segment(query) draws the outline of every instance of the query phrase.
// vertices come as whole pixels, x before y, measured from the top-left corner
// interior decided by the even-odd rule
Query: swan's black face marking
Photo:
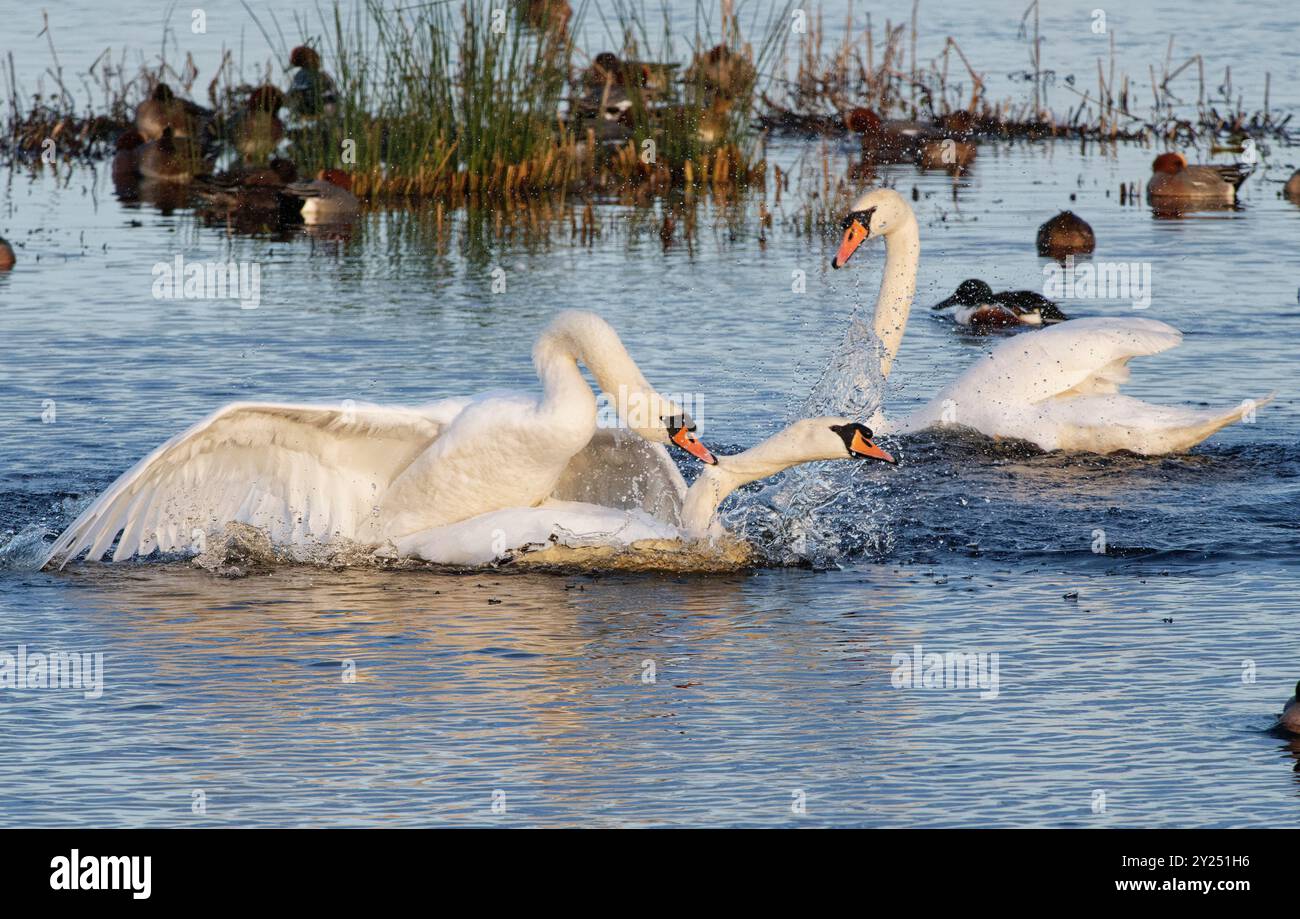
[[[876,445],[872,440],[873,434],[871,430],[862,424],[854,422],[846,425],[832,425],[830,430],[838,435],[844,443],[850,457],[875,459],[892,464],[897,464],[896,458]]]
[[[661,421],[669,431],[671,435],[674,430],[683,428],[688,431],[693,432],[696,430],[696,424],[688,413],[684,412],[678,415],[662,417]]]
[[[707,464],[716,464],[717,460],[713,455],[694,434],[696,425],[689,415],[683,412],[682,414],[661,419],[667,429],[671,442]]]
[[[841,221],[841,230],[846,232],[855,221],[861,224],[869,237],[870,233],[870,220],[877,208],[874,207],[851,212]]]
[[[842,221],[843,236],[839,249],[831,261],[831,268],[837,269],[845,264],[854,251],[870,237],[870,222],[875,210],[874,207],[850,212]]]

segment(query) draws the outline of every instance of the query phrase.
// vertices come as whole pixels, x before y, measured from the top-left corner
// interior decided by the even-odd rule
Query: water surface
[[[993,344],[958,332],[924,308],[973,275],[1001,288],[1042,286],[1033,228],[1063,206],[1084,214],[1098,233],[1097,260],[1150,262],[1154,297],[1148,311],[1106,300],[1066,304],[1071,315],[1152,316],[1185,331],[1182,347],[1133,364],[1132,395],[1177,405],[1228,404],[1278,391],[1254,423],[1228,428],[1184,457],[1059,456],[971,437],[926,434],[886,442],[904,460],[898,468],[829,466],[744,492],[728,508],[729,519],[789,565],[722,576],[397,572],[286,567],[232,581],[174,562],[31,571],[39,546],[140,455],[230,399],[415,402],[503,386],[536,387],[528,349],[550,316],[565,306],[597,310],[614,324],[651,381],[666,391],[701,393],[704,432],[724,453],[750,445],[791,419],[837,353],[852,311],[874,300],[882,251],[865,247],[844,272],[827,269],[833,239],[794,233],[795,196],[766,201],[778,219],[760,242],[756,197],[731,207],[701,206],[697,239],[663,247],[658,213],[602,204],[603,235],[585,247],[567,233],[498,235],[462,214],[442,245],[428,213],[374,210],[348,239],[233,237],[184,211],[121,204],[102,169],[8,174],[0,193],[0,233],[19,246],[20,267],[0,280],[0,649],[102,651],[105,691],[94,701],[70,691],[0,690],[0,823],[72,825],[692,825],[703,824],[1205,826],[1300,825],[1300,746],[1265,732],[1300,676],[1296,621],[1300,454],[1294,396],[1298,208],[1276,194],[1298,157],[1279,146],[1246,185],[1243,209],[1169,221],[1117,201],[1118,185],[1147,175],[1151,149],[1053,144],[983,146],[973,171],[959,181],[898,166],[880,177],[916,200],[923,246],[917,305],[883,401],[889,413],[911,410]],[[257,261],[263,270],[261,306],[152,297],[152,266],[175,257]],[[924,650],[999,654],[999,695],[894,688],[894,655]],[[1179,10],[1180,43],[1199,48],[1273,35],[1266,4],[1255,23],[1224,34],[1215,9]],[[1014,45],[1015,21],[949,10],[935,22],[990,55]],[[154,11],[138,3],[115,24],[85,25],[63,56],[129,40]],[[1276,93],[1296,66],[1285,45],[1257,41],[1248,68],[1272,70]],[[773,157],[797,172],[821,164],[817,142],[774,141]],[[1128,54],[1166,43],[1128,28]],[[1069,22],[1053,20],[1053,51],[1070,45]],[[492,294],[493,269],[506,269],[507,290]],[[806,271],[806,292],[791,291],[792,271]],[[36,47],[18,57],[34,75]]]

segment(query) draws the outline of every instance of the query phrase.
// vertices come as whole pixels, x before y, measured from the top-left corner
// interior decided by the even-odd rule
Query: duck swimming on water
[[[1238,190],[1252,170],[1242,164],[1210,165],[1189,165],[1182,153],[1168,152],[1159,155],[1152,164],[1153,173],[1147,187],[1147,194],[1153,203],[1183,202],[1201,204],[1235,204]]]
[[[1036,241],[1038,256],[1062,259],[1069,255],[1090,254],[1095,250],[1095,235],[1090,225],[1077,215],[1070,211],[1062,211],[1039,227]]]
[[[986,282],[976,279],[969,279],[962,282],[951,296],[933,306],[933,311],[954,307],[954,320],[959,324],[983,331],[1019,325],[1039,326],[1064,321],[1068,318],[1055,302],[1036,292],[1028,290],[1017,290],[994,293]]]

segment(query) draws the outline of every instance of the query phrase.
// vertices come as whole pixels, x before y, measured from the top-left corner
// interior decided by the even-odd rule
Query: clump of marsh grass
[[[484,5],[435,3],[392,8],[377,0],[367,0],[347,14],[338,3],[321,19],[326,28],[317,42],[332,65],[339,96],[337,116],[300,125],[293,133],[293,158],[304,172],[340,165],[354,174],[354,190],[364,197],[410,197],[524,194],[569,183],[578,159],[574,141],[557,126],[556,113],[562,98],[573,43],[562,29],[526,29]],[[263,34],[287,62],[288,48],[263,28]]]

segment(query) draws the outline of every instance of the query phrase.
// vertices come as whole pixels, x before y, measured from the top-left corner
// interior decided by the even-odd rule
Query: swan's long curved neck
[[[880,368],[883,377],[888,378],[903,337],[915,292],[920,251],[919,228],[911,208],[906,208],[903,220],[885,235],[886,258],[874,315],[874,331],[883,344]]]
[[[786,429],[751,448],[738,454],[718,457],[717,465],[704,467],[687,492],[681,515],[682,528],[688,535],[697,537],[709,533],[713,518],[722,501],[741,486],[776,474],[790,467],[811,461],[844,458],[843,448],[828,453],[812,449],[796,440],[793,430]]]
[[[580,411],[587,417],[596,411],[595,397],[578,367],[579,361],[587,366],[602,391],[617,399],[624,393],[653,392],[611,326],[593,314],[569,311],[560,314],[539,337],[533,349],[534,364],[545,391],[541,411],[570,413]]]

